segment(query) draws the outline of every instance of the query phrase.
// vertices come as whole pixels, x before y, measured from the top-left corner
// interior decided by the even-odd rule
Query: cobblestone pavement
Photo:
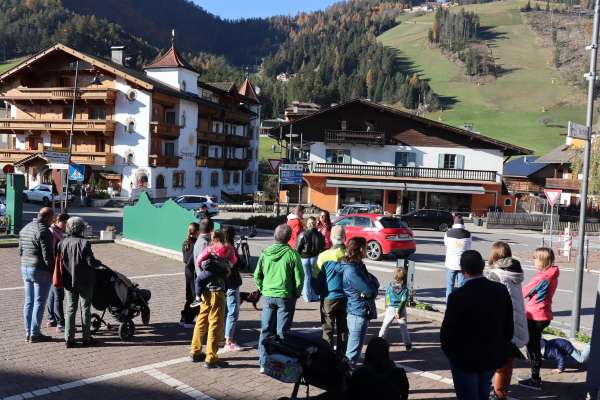
[[[24,339],[22,324],[22,308],[23,296],[17,249],[0,249],[0,267],[2,278],[0,286],[0,333],[2,337],[0,367],[0,399],[22,399],[39,397],[47,400],[62,399],[138,399],[142,400],[167,399],[276,399],[290,394],[293,386],[279,382],[258,373],[256,344],[258,339],[259,313],[247,304],[242,305],[239,327],[239,341],[249,347],[245,351],[221,354],[232,366],[224,370],[207,370],[187,361],[191,330],[178,328],[179,312],[184,298],[182,266],[177,261],[116,245],[94,245],[95,255],[106,264],[130,277],[142,287],[152,290],[152,320],[149,326],[138,325],[134,338],[129,342],[121,342],[116,332],[102,328],[98,333],[99,346],[91,348],[77,348],[66,350],[59,335],[50,329],[44,332],[54,336],[55,340],[49,343],[27,344]],[[414,344],[413,352],[405,352],[402,345],[395,344],[392,348],[392,358],[408,370],[411,389],[410,399],[455,399],[447,361],[439,348],[439,322],[411,316],[410,329]],[[574,399],[583,398],[585,373],[574,369],[560,375],[550,373],[551,365],[543,370],[544,389],[541,393],[528,391],[514,386],[512,396],[519,399]],[[316,305],[299,301],[293,329],[318,329],[319,319]],[[369,336],[376,335],[381,320],[371,323]],[[519,363],[515,376],[528,374],[524,363]],[[393,330],[390,336],[393,343],[399,343],[399,331]],[[245,289],[254,289],[250,277],[245,277]],[[310,394],[320,393],[317,389],[311,388]]]

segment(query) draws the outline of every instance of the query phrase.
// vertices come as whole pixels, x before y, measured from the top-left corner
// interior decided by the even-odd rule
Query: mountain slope
[[[541,45],[540,40],[525,22],[519,10],[525,1],[510,0],[484,4],[465,6],[465,10],[474,11],[480,16],[482,26],[487,28],[486,39],[504,73],[496,79],[483,80],[479,84],[465,76],[463,67],[451,61],[437,49],[429,48],[427,44],[427,32],[433,21],[432,13],[417,17],[403,16],[402,23],[379,37],[380,43],[397,50],[400,57],[414,68],[424,78],[430,79],[430,85],[437,94],[447,99],[444,111],[429,113],[430,117],[458,126],[470,123],[476,131],[530,148],[541,154],[565,141],[560,134],[565,133],[567,120],[582,122],[585,116],[584,95],[579,89],[566,84],[552,64],[552,52]],[[462,7],[454,7],[452,11],[458,11]]]

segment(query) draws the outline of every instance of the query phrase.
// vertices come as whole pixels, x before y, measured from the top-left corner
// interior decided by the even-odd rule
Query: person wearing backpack
[[[317,263],[318,255],[324,250],[325,242],[321,233],[317,229],[316,224],[317,220],[313,217],[309,217],[307,220],[306,229],[298,236],[296,249],[300,255],[304,271],[304,275],[305,279],[302,296],[306,302],[314,302],[319,300],[319,296],[314,291],[311,281]]]

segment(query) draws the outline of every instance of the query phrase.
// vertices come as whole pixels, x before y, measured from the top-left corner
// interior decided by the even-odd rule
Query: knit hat
[[[344,244],[345,240],[345,230],[344,226],[340,226],[336,225],[336,226],[332,227],[330,235],[331,240],[333,245],[337,245]]]

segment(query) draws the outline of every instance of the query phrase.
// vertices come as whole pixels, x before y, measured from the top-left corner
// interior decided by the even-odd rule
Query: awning
[[[327,187],[349,188],[372,189],[404,190],[426,192],[456,193],[473,194],[485,194],[485,189],[481,186],[453,185],[446,185],[411,183],[388,181],[368,181],[332,179],[327,179],[326,184]]]

